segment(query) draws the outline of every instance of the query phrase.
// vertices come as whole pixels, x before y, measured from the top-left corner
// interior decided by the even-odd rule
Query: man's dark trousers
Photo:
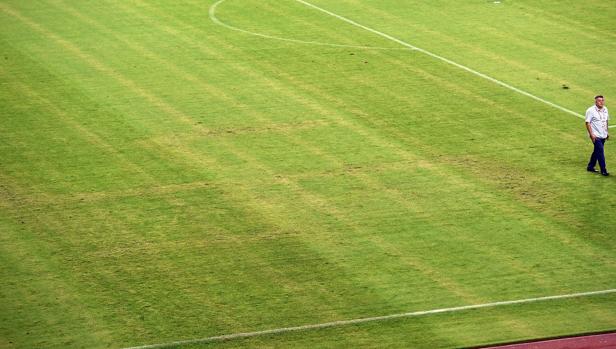
[[[606,168],[604,152],[604,144],[607,139],[601,138],[596,138],[594,144],[594,149],[587,167],[589,169],[594,169],[597,161],[598,161],[602,173],[607,172]]]

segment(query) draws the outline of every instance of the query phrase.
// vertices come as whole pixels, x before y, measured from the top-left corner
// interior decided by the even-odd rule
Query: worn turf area
[[[592,148],[581,119],[416,50],[401,50],[402,45],[293,0],[228,0],[219,2],[211,19],[213,1],[133,1],[6,0],[0,6],[0,348],[118,348],[390,314],[616,288],[614,177],[604,178],[584,171]],[[580,114],[592,104],[595,93],[605,94],[608,109],[615,95],[616,7],[611,1],[476,1],[312,0],[312,4],[453,61]],[[192,347],[462,347],[616,329],[616,294],[497,307],[199,345]],[[610,141],[606,145],[608,168],[616,164]]]

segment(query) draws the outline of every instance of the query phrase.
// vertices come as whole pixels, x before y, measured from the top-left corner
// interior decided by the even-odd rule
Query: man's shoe
[[[587,171],[590,172],[597,173],[598,171],[596,169],[592,168],[587,168]]]
[[[607,172],[601,172],[601,175],[605,176],[609,176],[610,174]]]

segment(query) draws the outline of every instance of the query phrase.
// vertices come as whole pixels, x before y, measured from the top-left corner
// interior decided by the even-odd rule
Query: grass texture
[[[207,14],[214,1],[132,1],[4,0],[0,8],[0,348],[118,348],[413,311],[616,288],[616,202],[614,181],[584,171],[592,148],[580,119],[292,0],[226,0],[216,6],[215,18],[239,32],[212,21]],[[313,0],[314,4],[582,114],[597,93],[605,94],[608,108],[616,93],[616,8],[613,1],[475,1]],[[616,294],[427,316],[189,346],[193,348],[290,348],[389,347],[449,348],[616,329]],[[606,145],[608,169],[616,163],[610,141]],[[313,42],[372,47],[360,48],[318,45]],[[271,37],[307,41],[313,44],[277,40]]]

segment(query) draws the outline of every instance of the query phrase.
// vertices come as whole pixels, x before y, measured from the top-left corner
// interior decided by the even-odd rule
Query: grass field
[[[295,0],[151,1],[1,0],[0,11],[0,348],[119,348],[384,315],[616,288],[616,181],[584,171],[592,147],[580,118]],[[616,98],[616,1],[447,0],[419,1],[373,0],[309,0],[311,4],[486,75],[582,115],[596,93],[605,95],[608,109]],[[437,314],[187,346],[193,348],[461,347],[616,329],[616,293]],[[606,143],[608,169],[616,169],[615,144]]]

